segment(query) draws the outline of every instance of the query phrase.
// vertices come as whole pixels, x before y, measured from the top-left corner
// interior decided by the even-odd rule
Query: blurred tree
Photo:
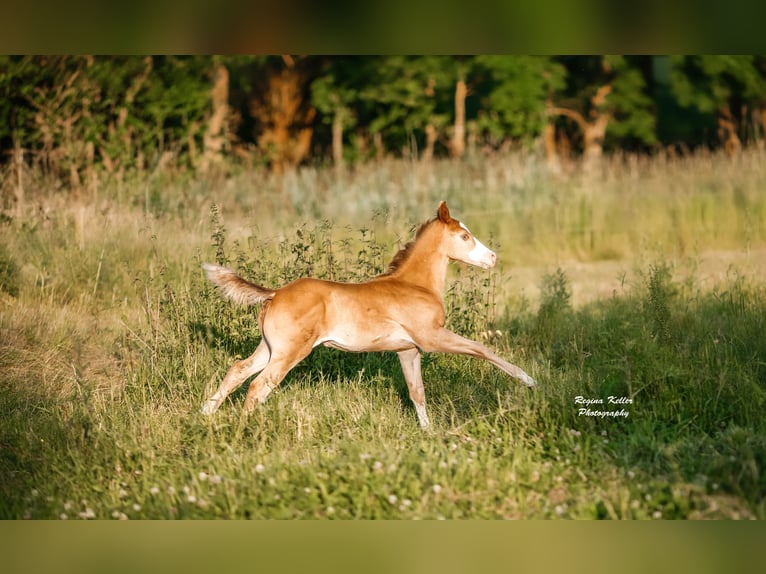
[[[289,54],[278,57],[272,56],[254,60],[251,69],[254,73],[252,80],[252,90],[249,95],[249,111],[255,121],[258,148],[275,172],[279,173],[304,161],[309,155],[316,109],[311,103],[310,86],[318,73],[321,58],[313,56],[294,57]]]
[[[653,145],[656,141],[653,101],[649,96],[644,71],[651,61],[638,58],[618,56],[578,56],[556,58],[567,70],[567,87],[554,96],[555,103],[549,105],[548,112],[551,117],[559,116],[569,119],[576,125],[581,139],[584,167],[589,169],[597,165],[602,155],[605,144],[615,147],[627,144],[632,147]]]
[[[341,169],[344,163],[343,135],[345,130],[353,128],[357,124],[359,113],[358,101],[360,93],[366,86],[370,79],[368,75],[368,60],[362,57],[337,57],[325,59],[321,64],[320,75],[311,85],[311,101],[319,112],[322,122],[331,126],[331,144],[333,163],[337,169]]]
[[[748,131],[755,136],[753,126],[758,125],[763,129],[766,98],[766,62],[763,56],[741,55],[709,55],[705,56],[674,56],[668,58],[670,66],[669,81],[671,91],[680,106],[695,109],[715,124],[718,140],[731,155],[739,150],[743,139],[748,137]]]
[[[484,133],[492,147],[507,146],[512,139],[526,145],[531,145],[541,134],[546,121],[546,101],[551,93],[563,89],[567,70],[551,58],[542,56],[494,56],[477,56],[476,61],[477,71],[481,84],[481,108],[478,119],[478,126]]]
[[[454,80],[444,57],[428,56],[387,56],[376,59],[374,75],[370,75],[370,82],[360,93],[361,99],[369,106],[371,115],[369,130],[374,135],[379,134],[378,142],[386,142],[389,147],[398,147],[407,153],[416,154],[419,140],[423,143],[423,157],[427,159],[433,156],[435,144],[449,121],[450,89]]]

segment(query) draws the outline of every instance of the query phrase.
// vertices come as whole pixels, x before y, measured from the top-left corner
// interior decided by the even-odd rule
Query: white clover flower
[[[137,512],[139,512],[141,509],[142,508],[140,504],[136,503],[135,502],[132,506],[133,510]]]
[[[68,520],[68,515],[65,513],[61,513],[59,516],[60,520]]]
[[[159,494],[160,490],[157,486],[154,486],[150,488],[150,492],[152,495],[156,495]]]
[[[439,494],[442,490],[442,486],[439,484],[434,484],[432,487],[432,489],[435,494]]]
[[[388,502],[393,505],[398,501],[398,497],[396,495],[392,494],[387,497]]]
[[[260,473],[264,472],[265,468],[266,467],[262,464],[258,463],[255,467],[255,471],[256,473]]]
[[[208,473],[201,471],[200,473],[199,471],[198,477],[200,481],[206,481],[208,478]]]

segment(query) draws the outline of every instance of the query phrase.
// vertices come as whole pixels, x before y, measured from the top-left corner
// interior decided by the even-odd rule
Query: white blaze
[[[468,232],[472,234],[475,244],[473,249],[468,253],[468,261],[473,264],[488,268],[494,265],[496,256],[494,252],[488,248],[476,238],[465,225],[461,221],[460,226]]]

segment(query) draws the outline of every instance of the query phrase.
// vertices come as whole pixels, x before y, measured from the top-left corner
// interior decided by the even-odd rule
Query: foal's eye
[[[464,233],[461,235],[461,239],[464,241],[468,241],[470,239],[470,235],[468,233]]]

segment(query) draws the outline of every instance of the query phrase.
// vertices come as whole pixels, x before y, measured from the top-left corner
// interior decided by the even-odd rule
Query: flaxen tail
[[[208,278],[208,279],[218,287],[223,295],[231,299],[236,303],[244,305],[254,305],[272,299],[276,292],[252,283],[238,276],[233,270],[204,262],[202,266]]]

